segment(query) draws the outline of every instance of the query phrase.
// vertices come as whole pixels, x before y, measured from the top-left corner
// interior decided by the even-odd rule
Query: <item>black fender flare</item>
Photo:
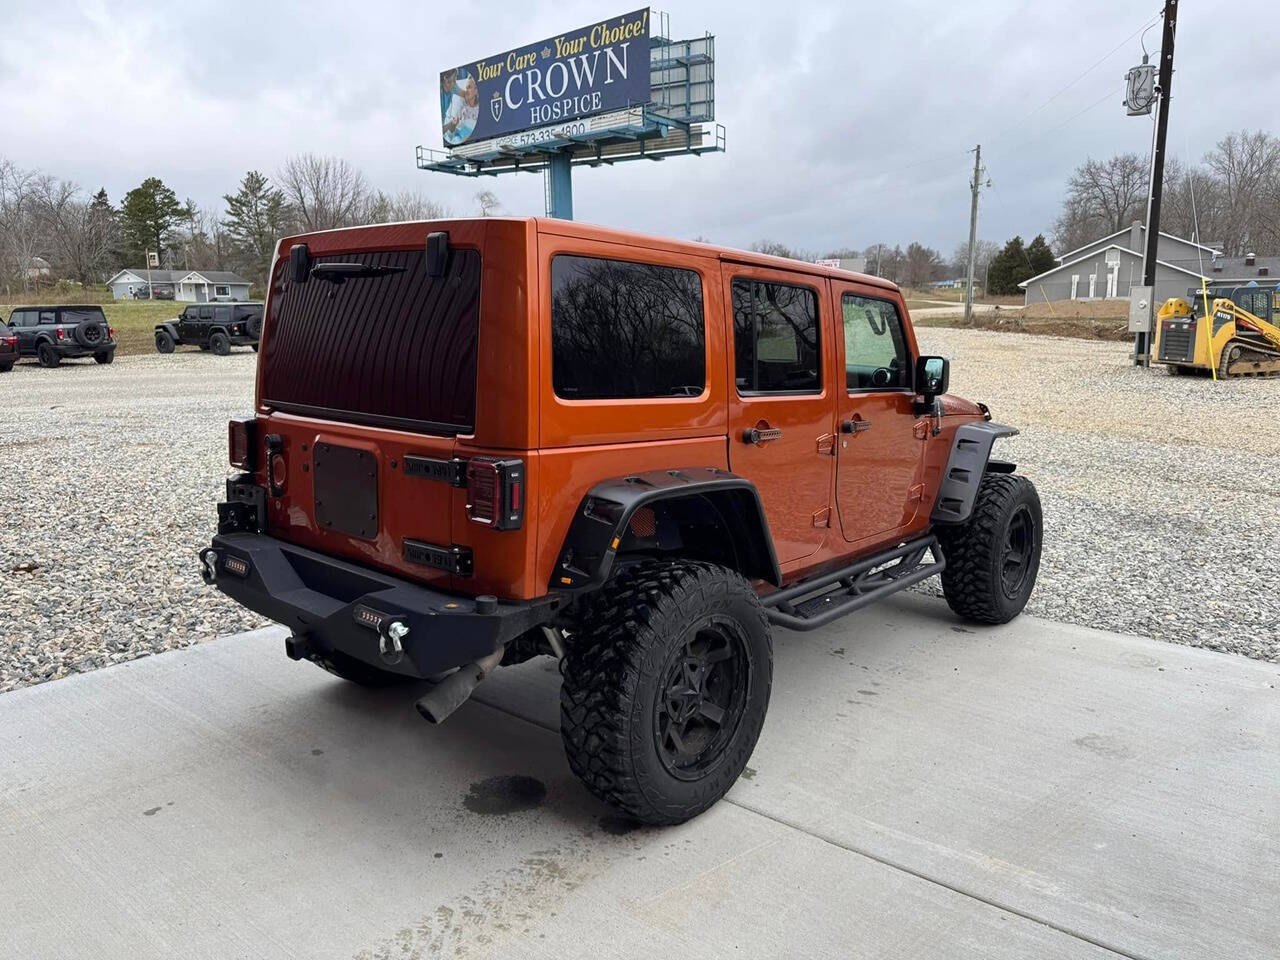
[[[155,325],[155,333],[164,332],[168,333],[175,343],[180,343],[181,339],[177,331],[177,324],[171,321],[167,321]]]
[[[991,461],[990,455],[995,439],[1017,435],[1019,430],[1010,426],[989,422],[965,423],[957,428],[930,518],[933,524],[956,524],[966,522],[970,517],[982,478],[989,469],[995,472],[1013,472],[1015,465],[1004,461]]]
[[[749,479],[715,467],[696,467],[638,473],[599,481],[588,491],[578,506],[552,573],[550,589],[560,591],[580,591],[600,587],[609,576],[621,542],[637,509],[654,503],[699,500],[716,514],[716,518],[727,530],[736,569],[749,580],[763,580],[781,587],[781,574],[764,510],[756,487]]]

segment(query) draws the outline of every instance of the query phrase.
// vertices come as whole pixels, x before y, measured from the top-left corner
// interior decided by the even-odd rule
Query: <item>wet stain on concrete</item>
[[[742,778],[748,780],[752,780],[757,776],[757,771],[749,766],[746,766],[743,771]]]
[[[487,816],[506,815],[536,808],[544,802],[547,792],[545,784],[535,778],[521,775],[493,777],[470,785],[469,793],[463,800],[463,806],[474,813]]]
[[[845,648],[841,647],[841,648],[832,649],[831,654],[832,656],[843,657],[845,654]]]
[[[601,829],[606,833],[613,836],[624,836],[644,826],[642,823],[628,817],[616,815],[606,815],[599,818],[598,823]]]
[[[163,807],[157,806],[143,811],[143,816],[153,816],[160,811]]]
[[[974,630],[959,626],[951,626],[950,629],[954,632],[968,634],[972,634],[976,632]]]
[[[878,696],[879,694],[877,691],[861,689],[857,690],[858,694],[866,696]]]
[[[311,754],[314,756],[319,756],[323,754],[324,750],[317,748],[311,749]]]
[[[1078,738],[1072,741],[1077,745],[1101,756],[1111,759],[1127,759],[1134,756],[1133,751],[1121,740],[1117,737],[1095,733]]]

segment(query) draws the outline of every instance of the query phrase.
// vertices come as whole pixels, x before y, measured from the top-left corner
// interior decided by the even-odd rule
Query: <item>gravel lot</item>
[[[1272,574],[1280,552],[1280,443],[1273,431],[1280,382],[1241,380],[1216,384],[1129,367],[1122,344],[925,327],[918,332],[923,350],[952,357],[952,390],[991,405],[995,419],[1021,427],[1023,434],[997,446],[998,455],[1014,459],[1040,489],[1046,516],[1045,553],[1030,611],[1045,617],[1280,661],[1280,600]],[[52,372],[24,363],[0,378],[6,416],[0,424],[0,453],[11,491],[0,535],[0,597],[7,606],[0,620],[0,691],[262,625],[263,621],[202,584],[194,555],[210,536],[225,474],[225,421],[252,409],[254,354],[240,353],[227,358],[185,352],[166,357],[122,358],[109,367],[74,362]]]

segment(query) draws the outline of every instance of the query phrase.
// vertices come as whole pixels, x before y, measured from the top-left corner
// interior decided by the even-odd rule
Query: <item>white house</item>
[[[189,302],[206,302],[218,299],[227,299],[241,301],[249,299],[250,282],[230,271],[195,271],[131,268],[122,270],[108,280],[114,299],[146,299],[152,292],[168,300],[170,293],[175,300]]]
[[[1130,226],[1057,257],[1058,265],[1019,284],[1025,290],[1024,303],[1028,305],[1045,301],[1114,298],[1128,298],[1131,288],[1142,284],[1145,243],[1145,226],[1136,220]],[[1155,300],[1161,302],[1169,297],[1183,295],[1188,288],[1199,283],[1202,270],[1207,274],[1218,251],[1213,247],[1162,232],[1158,236]]]

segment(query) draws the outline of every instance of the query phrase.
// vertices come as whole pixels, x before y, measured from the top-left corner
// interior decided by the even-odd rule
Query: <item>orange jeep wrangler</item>
[[[285,238],[276,250],[262,330],[254,417],[229,423],[231,476],[212,544],[201,552],[203,576],[236,601],[291,628],[285,651],[362,685],[421,678],[432,682],[416,708],[438,724],[496,667],[548,653],[561,661],[561,731],[571,767],[595,794],[637,820],[662,824],[682,822],[715,804],[744,769],[762,728],[772,684],[771,626],[810,630],[938,573],[952,610],[979,623],[1004,623],[1022,611],[1036,579],[1041,547],[1041,507],[1033,485],[990,454],[994,440],[1017,431],[991,422],[986,407],[947,395],[948,362],[919,354],[901,292],[885,280],[763,255],[546,219],[473,219],[344,229]]]

